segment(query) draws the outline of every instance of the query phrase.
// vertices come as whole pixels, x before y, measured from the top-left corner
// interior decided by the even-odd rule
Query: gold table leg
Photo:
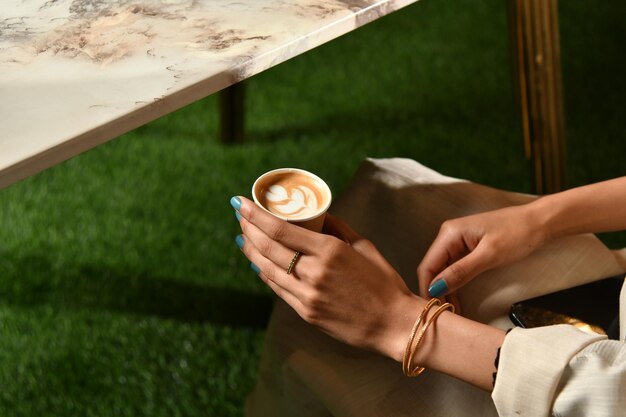
[[[557,0],[508,0],[509,23],[517,73],[525,153],[527,158],[532,160],[537,194],[558,192],[565,187],[565,138],[563,116],[563,107],[558,16],[558,7]]]

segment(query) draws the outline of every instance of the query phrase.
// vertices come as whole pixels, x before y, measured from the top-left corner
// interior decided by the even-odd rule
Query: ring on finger
[[[292,273],[294,267],[300,255],[300,251],[296,251],[292,259],[291,260],[286,272],[288,275]]]

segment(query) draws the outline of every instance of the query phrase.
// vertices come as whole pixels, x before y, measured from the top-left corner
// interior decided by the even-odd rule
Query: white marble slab
[[[161,116],[322,44],[417,0],[171,0],[3,0],[0,9],[0,188],[47,168]]]

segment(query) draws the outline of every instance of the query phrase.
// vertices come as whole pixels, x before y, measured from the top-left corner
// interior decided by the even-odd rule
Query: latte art
[[[254,184],[253,189],[254,200],[268,211],[288,221],[296,221],[314,218],[327,210],[331,199],[331,195],[327,185],[319,178],[305,171],[294,169],[282,169],[264,174]]]
[[[314,215],[320,208],[315,191],[305,185],[297,185],[288,189],[281,185],[274,184],[265,192],[266,208],[272,212],[288,218],[307,217]]]

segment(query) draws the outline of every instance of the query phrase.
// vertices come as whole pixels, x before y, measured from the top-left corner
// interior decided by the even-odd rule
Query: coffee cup
[[[330,189],[326,183],[316,175],[305,170],[294,168],[281,168],[267,172],[259,177],[254,183],[252,189],[252,194],[254,202],[266,211],[283,220],[316,232],[321,232],[326,214],[332,200],[332,195]]]

